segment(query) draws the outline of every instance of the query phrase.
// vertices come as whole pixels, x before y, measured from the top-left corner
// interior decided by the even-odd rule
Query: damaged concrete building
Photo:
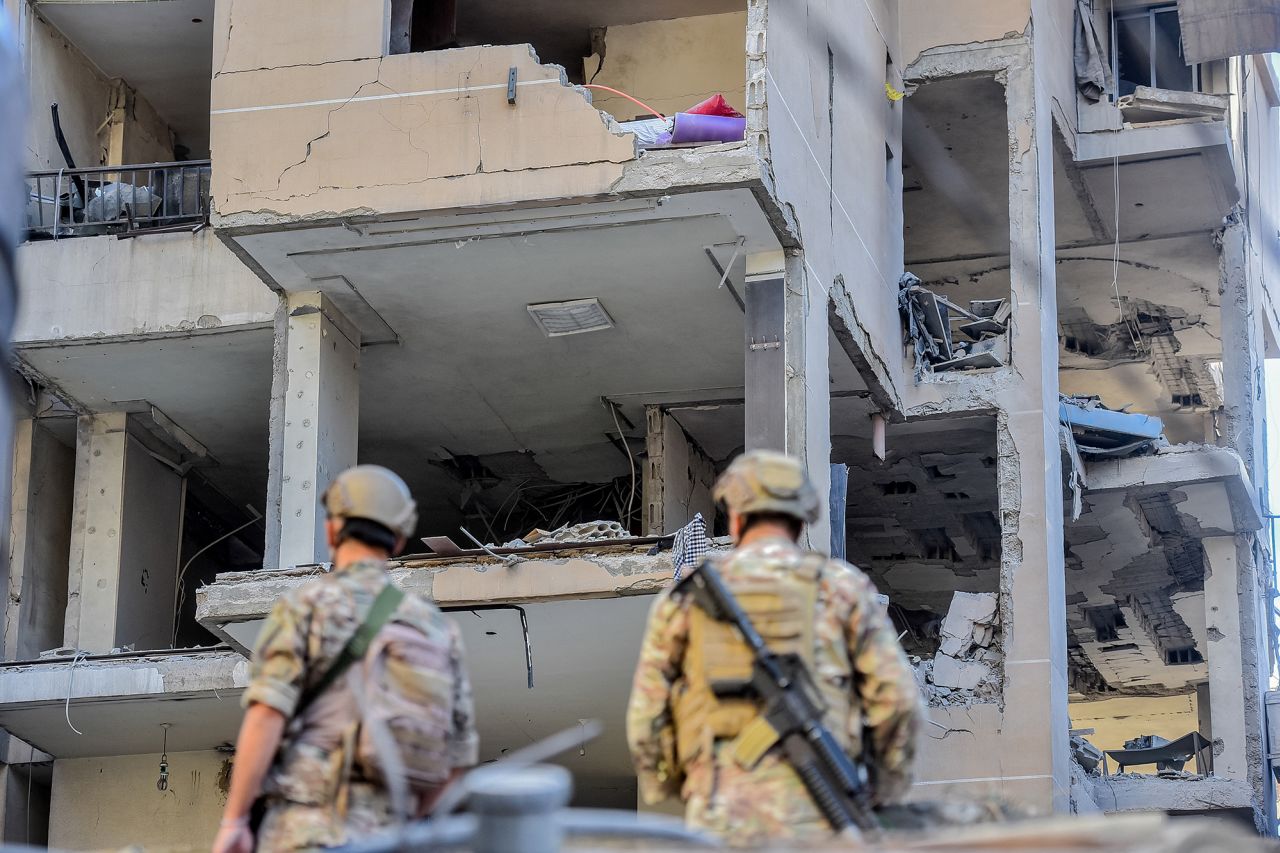
[[[276,596],[325,569],[317,494],[336,471],[359,460],[396,468],[421,502],[420,537],[392,577],[454,613],[469,649],[486,761],[582,720],[603,719],[605,735],[567,757],[580,805],[636,806],[621,720],[645,612],[695,540],[726,546],[709,484],[743,448],[778,447],[801,457],[832,509],[805,537],[863,567],[875,581],[916,667],[929,714],[914,796],[1006,799],[1038,811],[1222,811],[1271,832],[1275,799],[1266,689],[1274,667],[1274,557],[1266,530],[1263,358],[1280,356],[1280,318],[1274,298],[1279,67],[1263,26],[1232,26],[1225,3],[1035,0],[956,5],[941,0],[454,3],[392,0],[6,0],[30,68],[29,241],[18,251],[23,292],[14,366],[26,405],[13,454],[10,553],[0,701],[4,839],[69,848],[189,849],[213,837],[225,790],[247,667],[243,655]]]

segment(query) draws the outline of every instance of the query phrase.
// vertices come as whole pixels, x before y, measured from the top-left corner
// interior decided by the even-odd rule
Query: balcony
[[[26,240],[38,240],[113,234],[123,239],[147,232],[195,230],[208,224],[211,166],[208,160],[44,171],[29,173],[27,180],[28,194]]]

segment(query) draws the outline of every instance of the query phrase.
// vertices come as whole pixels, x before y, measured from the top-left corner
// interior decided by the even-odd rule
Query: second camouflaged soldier
[[[800,653],[828,705],[823,721],[852,760],[866,763],[874,802],[890,803],[906,790],[921,714],[919,689],[890,622],[867,576],[848,564],[802,550],[797,543],[804,523],[817,519],[819,500],[798,461],[777,452],[755,451],[737,458],[716,484],[713,496],[727,508],[735,550],[715,564],[725,583],[773,651]],[[687,824],[716,834],[732,845],[758,844],[771,839],[818,840],[830,838],[832,832],[777,744],[758,757],[758,744],[746,744],[760,709],[757,701],[726,693],[723,685],[747,683],[753,661],[738,635],[727,624],[714,622],[687,598],[668,592],[659,597],[650,613],[628,709],[627,733],[643,799],[650,805],[676,795],[685,800]]]
[[[396,819],[420,817],[457,770],[476,764],[478,747],[471,693],[457,627],[433,604],[397,590],[386,576],[386,560],[400,551],[416,526],[416,507],[404,482],[387,468],[364,465],[342,472],[324,494],[325,530],[333,558],[333,572],[306,583],[278,600],[259,636],[251,661],[250,683],[242,699],[247,709],[238,740],[230,789],[214,852],[246,853],[255,848],[249,813],[256,800],[265,808],[256,840],[258,851],[290,851],[338,846],[384,829]]]

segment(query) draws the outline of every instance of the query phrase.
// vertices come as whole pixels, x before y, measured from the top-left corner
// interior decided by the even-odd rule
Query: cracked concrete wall
[[[706,15],[608,27],[605,37],[606,58],[601,67],[599,56],[595,54],[583,60],[583,78],[625,92],[667,116],[686,109],[714,94],[721,93],[729,104],[742,112],[746,110],[745,55],[746,15],[745,11],[714,15]],[[644,111],[631,102],[604,92],[593,91],[593,103],[622,122]]]
[[[226,794],[230,757],[216,750],[169,753],[170,771],[169,790],[156,790],[160,754],[92,758],[60,759],[54,763],[49,836],[50,848],[77,850],[140,848],[150,851],[185,851],[208,846],[216,834]]]
[[[282,0],[267,4],[219,0],[216,7],[211,129],[215,164],[212,188],[219,226],[231,227],[351,213],[414,211],[603,194],[623,175],[623,164],[636,158],[635,141],[592,106],[582,90],[566,86],[561,68],[539,64],[528,45],[492,46],[384,56],[382,6],[358,0]],[[515,66],[518,77],[516,104],[506,102],[508,71]]]
[[[900,363],[901,339],[896,304],[898,279],[902,270],[901,195],[901,104],[886,96],[885,82],[900,88],[902,65],[898,54],[897,5],[883,0],[853,5],[823,0],[753,0],[748,6],[748,136],[768,159],[772,196],[791,213],[797,238],[802,243],[805,296],[811,311],[827,308],[838,340],[872,387],[876,402],[885,409],[896,408],[904,373]]]
[[[271,322],[278,298],[208,229],[197,233],[154,234],[128,241],[106,236],[26,243],[18,249],[18,273],[24,290],[39,297],[20,301],[13,340],[19,344],[77,339],[183,333]]]
[[[1051,109],[1033,43],[1005,42],[961,51],[927,52],[912,68],[912,78],[927,80],[959,75],[993,74],[1006,88],[1009,166],[1010,280],[1014,301],[1011,366],[978,375],[941,375],[909,387],[908,415],[927,416],[994,410],[997,414],[997,472],[1001,531],[1001,621],[1005,635],[1005,688],[993,730],[1000,731],[996,748],[1005,757],[998,774],[1021,801],[1064,812],[1069,804],[1066,631],[1062,538],[1062,480],[1056,416],[1058,402]]]

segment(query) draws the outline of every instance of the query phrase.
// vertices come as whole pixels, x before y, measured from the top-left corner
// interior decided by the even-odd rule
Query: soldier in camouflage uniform
[[[362,778],[352,762],[354,732],[361,713],[350,685],[339,678],[297,714],[301,698],[319,682],[360,625],[386,583],[386,559],[399,552],[416,525],[416,508],[404,483],[388,469],[360,465],[341,474],[325,494],[326,531],[333,558],[334,570],[279,598],[259,636],[251,659],[250,682],[242,700],[247,710],[238,741],[230,790],[214,851],[240,853],[254,849],[255,839],[249,827],[250,808],[260,795],[267,806],[256,840],[259,851],[292,851],[338,846],[387,827],[394,817],[388,790]],[[471,693],[458,629],[435,605],[407,594],[394,611],[394,621],[420,632],[447,650],[448,671],[439,674],[452,682],[452,717],[447,742],[453,772],[477,763],[478,744]],[[413,804],[422,814],[430,807],[429,794]]]
[[[861,571],[843,562],[804,552],[797,543],[804,522],[817,518],[818,498],[797,460],[782,454],[755,450],[735,460],[716,485],[713,495],[726,506],[736,549],[715,563],[723,579],[772,650],[800,653],[827,703],[824,723],[854,762],[865,762],[875,802],[890,803],[906,790],[922,713],[919,688],[874,587]],[[685,596],[659,595],[651,611],[635,677],[627,717],[627,735],[644,801],[653,804],[678,794],[685,802],[688,825],[716,834],[732,845],[744,846],[782,838],[804,841],[830,839],[831,830],[776,742],[760,735],[759,703],[747,697],[728,698],[719,687],[749,680],[750,660],[745,644],[726,624],[713,622]]]

